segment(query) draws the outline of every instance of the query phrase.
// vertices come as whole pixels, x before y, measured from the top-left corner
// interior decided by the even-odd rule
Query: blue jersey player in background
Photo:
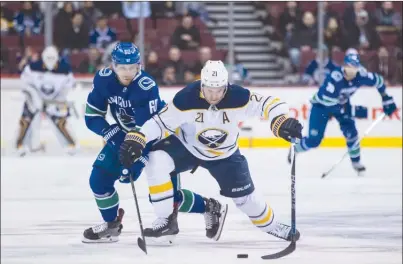
[[[312,60],[306,68],[302,77],[302,82],[306,84],[312,85],[315,84],[319,84],[320,79],[319,70],[319,61],[317,57],[316,59]],[[323,75],[325,76],[334,70],[337,66],[333,61],[328,55],[328,50],[326,46],[324,46],[321,51],[323,53],[324,63]]]
[[[147,145],[142,157],[129,168],[123,168],[119,160],[118,151],[128,131],[137,130],[149,119],[161,110],[165,103],[160,99],[158,86],[153,79],[145,72],[141,70],[140,54],[136,46],[131,43],[120,42],[116,44],[112,54],[112,67],[107,67],[97,72],[93,81],[93,90],[88,94],[85,117],[85,121],[88,128],[98,135],[102,136],[106,143],[94,163],[89,182],[91,188],[94,194],[96,202],[102,216],[104,223],[89,228],[84,231],[82,242],[93,243],[116,242],[123,228],[122,221],[124,210],[119,207],[119,196],[113,184],[118,180],[123,183],[129,183],[129,172],[135,180],[139,177],[148,160],[148,152],[154,141]],[[220,205],[218,201],[211,199],[207,199],[197,194],[187,190],[178,190],[176,174],[173,173],[173,185],[175,185],[175,200],[180,212],[203,213],[209,218],[216,212],[208,207]],[[115,124],[110,124],[104,119],[109,105]]]
[[[309,119],[309,131],[307,136],[302,139],[300,143],[295,145],[296,152],[303,152],[319,146],[324,136],[325,129],[330,118],[334,117],[339,123],[341,131],[346,139],[350,157],[353,167],[360,176],[365,172],[365,167],[360,162],[360,145],[355,143],[358,139],[358,133],[355,123],[355,118],[367,118],[367,107],[355,106],[350,105],[350,98],[357,90],[360,86],[375,86],[381,96],[384,112],[389,116],[393,114],[397,108],[393,98],[386,93],[386,88],[382,76],[375,73],[367,72],[365,68],[361,66],[358,54],[347,54],[344,59],[344,65],[335,69],[327,75],[325,80],[311,100],[312,106]],[[288,159],[290,162],[290,154]]]

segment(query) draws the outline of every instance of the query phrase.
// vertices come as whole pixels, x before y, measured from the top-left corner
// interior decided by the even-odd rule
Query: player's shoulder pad
[[[108,66],[97,71],[94,77],[93,82],[93,89],[103,89],[107,87],[108,87],[109,82],[115,78],[115,74],[113,70],[110,68]]]
[[[158,86],[154,79],[149,74],[144,71],[141,71],[140,75],[137,77],[135,81],[138,87],[143,90],[146,91],[153,89],[158,89]]]
[[[29,68],[32,70],[30,71],[44,72],[46,69],[41,59],[34,62],[32,62],[29,64]]]
[[[54,71],[55,73],[64,74],[68,74],[72,72],[72,70],[70,65],[63,57],[59,62],[55,70]]]
[[[337,83],[341,82],[344,78],[342,70],[340,66],[336,66],[329,74],[327,78],[327,81],[329,81],[333,83]]]
[[[230,84],[224,97],[221,102],[219,102],[217,106],[219,109],[230,108],[237,108],[244,107],[249,102],[251,93],[250,90],[238,85],[234,84]]]
[[[201,82],[202,81],[198,80],[187,85],[174,96],[173,103],[176,108],[182,111],[192,110],[197,109],[208,109],[209,105],[201,96],[201,92],[200,85],[201,87]]]

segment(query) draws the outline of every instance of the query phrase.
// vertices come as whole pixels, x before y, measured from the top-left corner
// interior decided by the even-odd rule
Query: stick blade
[[[291,242],[289,246],[283,250],[279,252],[272,254],[262,256],[261,258],[265,260],[270,259],[278,259],[288,255],[295,251],[296,247],[296,242],[294,241],[292,242]]]
[[[146,254],[147,254],[147,250],[145,240],[141,239],[143,238],[138,237],[137,242],[139,248]]]

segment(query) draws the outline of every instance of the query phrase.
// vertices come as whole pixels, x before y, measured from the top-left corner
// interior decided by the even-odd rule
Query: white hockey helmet
[[[203,87],[216,88],[220,88],[227,87],[228,83],[228,72],[222,61],[218,60],[217,61],[209,60],[208,60],[202,69],[201,74],[201,85],[203,89]]]
[[[46,68],[49,70],[53,70],[56,66],[59,60],[59,56],[58,51],[55,46],[49,46],[45,48],[41,55],[43,63],[44,63]]]

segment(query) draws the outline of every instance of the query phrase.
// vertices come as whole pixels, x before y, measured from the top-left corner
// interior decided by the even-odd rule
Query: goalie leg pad
[[[23,112],[19,122],[20,126],[16,144],[16,148],[20,148],[24,145],[28,144],[30,133],[31,135],[32,127],[34,126],[33,130],[38,130],[40,125],[40,116],[38,111],[34,112],[31,111],[28,106],[26,102],[24,104]]]
[[[62,146],[67,147],[74,147],[76,146],[76,142],[68,128],[67,123],[67,117],[66,117],[49,116],[54,127],[54,130],[58,139]]]
[[[272,223],[274,223],[274,214],[272,208],[268,204],[262,197],[259,196],[258,197],[255,192],[242,197],[236,198],[232,198],[238,209],[239,209],[246,214],[254,225],[264,232],[269,232],[273,227]]]

